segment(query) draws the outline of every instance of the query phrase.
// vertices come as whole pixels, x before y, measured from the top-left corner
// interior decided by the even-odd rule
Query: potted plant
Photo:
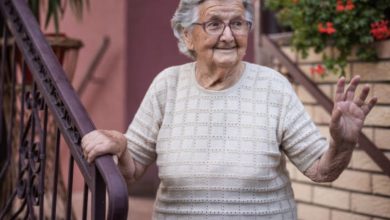
[[[66,8],[69,6],[71,10],[77,19],[80,20],[82,19],[83,12],[85,8],[89,8],[89,0],[71,0],[67,1],[55,0],[27,0],[32,12],[36,18],[43,30],[47,29],[51,23],[54,27],[55,33],[45,33],[46,38],[48,42],[51,46],[59,61],[63,66],[70,82],[73,78],[75,69],[75,65],[78,53],[78,51],[83,45],[80,40],[68,37],[64,32],[60,32],[60,21],[64,14]],[[26,78],[27,82],[31,82],[31,75],[28,69],[27,71]],[[75,51],[72,56],[65,55],[71,51]],[[44,22],[41,22],[42,18],[44,18]],[[68,60],[66,62],[65,58],[66,56]],[[66,65],[64,62],[70,63]],[[73,66],[68,65],[73,63]]]
[[[76,18],[81,19],[83,14],[84,9],[85,7],[89,8],[89,0],[85,0],[85,2],[82,0],[71,0],[67,1],[57,0],[49,0],[45,1],[41,0],[29,0],[28,3],[34,15],[37,19],[41,25],[41,16],[45,16],[45,22],[44,27],[47,28],[50,23],[53,22],[56,33],[59,33],[59,25],[60,19],[63,15],[66,7],[69,2],[69,6]],[[42,14],[42,10],[45,12]]]
[[[364,61],[374,61],[378,58],[375,49],[372,45],[375,42],[382,41],[390,38],[390,5],[388,0],[378,0],[374,1],[364,0],[331,0],[327,1],[309,0],[267,0],[265,6],[276,12],[278,19],[283,25],[291,27],[293,30],[292,45],[304,58],[307,57],[309,48],[313,48],[316,53],[324,52],[329,47],[333,48],[337,51],[331,55],[323,53],[323,62],[324,66],[318,65],[313,71],[321,75],[327,72],[331,72],[341,75],[345,75],[345,68],[347,64],[347,59],[352,56]]]

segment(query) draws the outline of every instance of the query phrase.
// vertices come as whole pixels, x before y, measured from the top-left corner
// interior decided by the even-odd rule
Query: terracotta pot
[[[46,39],[51,46],[60,63],[63,67],[68,77],[69,81],[72,81],[74,74],[78,56],[78,51],[83,45],[81,41],[76,39],[69,38],[65,34],[61,33],[58,34],[54,33],[45,34]],[[26,75],[25,82],[30,85],[33,81],[32,73],[26,65]],[[21,67],[23,59],[19,50],[17,50],[16,55],[16,59],[18,63],[21,71]]]

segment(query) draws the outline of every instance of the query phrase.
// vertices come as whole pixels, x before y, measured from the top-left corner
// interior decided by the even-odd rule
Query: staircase
[[[125,182],[113,160],[109,155],[100,157],[92,164],[88,164],[83,157],[80,142],[82,136],[96,128],[93,124],[68,80],[62,67],[41,32],[38,24],[24,0],[0,0],[0,10],[1,14],[0,25],[1,31],[0,38],[0,133],[1,137],[0,156],[0,219],[76,219],[72,195],[74,170],[79,169],[82,175],[84,183],[84,193],[77,200],[83,202],[77,208],[82,210],[82,219],[127,219],[128,209],[128,194]],[[61,176],[60,161],[68,160],[68,175]],[[60,153],[62,148],[67,148],[70,153],[69,158],[64,158]],[[61,143],[64,139],[66,144]]]

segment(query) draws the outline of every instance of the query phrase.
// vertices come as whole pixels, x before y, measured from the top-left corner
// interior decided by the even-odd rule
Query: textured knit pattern
[[[282,75],[268,68],[248,63],[241,78],[234,86],[222,91],[211,91],[200,87],[195,78],[195,63],[191,63],[166,69],[155,78],[126,134],[129,149],[134,159],[147,166],[156,160],[161,181],[156,200],[154,214],[154,219],[296,219],[296,207],[288,173],[285,167],[285,154],[303,172],[327,150],[329,144],[320,134],[301,104],[290,84]]]

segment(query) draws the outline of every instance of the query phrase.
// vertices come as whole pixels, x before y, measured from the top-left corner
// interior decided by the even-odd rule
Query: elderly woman
[[[360,77],[354,77],[345,92],[345,79],[341,78],[337,84],[334,109],[331,116],[330,129],[331,137],[330,144],[322,136],[309,117],[288,81],[280,74],[268,68],[242,61],[247,48],[248,35],[251,29],[253,20],[253,8],[251,0],[181,0],[172,20],[172,25],[175,35],[178,39],[180,51],[193,58],[195,62],[169,68],[161,72],[151,84],[133,121],[124,135],[116,131],[98,130],[88,134],[81,140],[85,156],[90,163],[99,155],[110,153],[119,156],[118,165],[129,185],[141,177],[147,167],[156,160],[159,170],[160,184],[155,203],[154,219],[296,219],[296,206],[286,165],[286,155],[296,167],[313,181],[324,182],[335,180],[347,165],[349,161],[366,117],[376,102],[376,98],[366,101],[369,91],[367,86],[363,88],[361,94],[355,97],[355,92]]]

